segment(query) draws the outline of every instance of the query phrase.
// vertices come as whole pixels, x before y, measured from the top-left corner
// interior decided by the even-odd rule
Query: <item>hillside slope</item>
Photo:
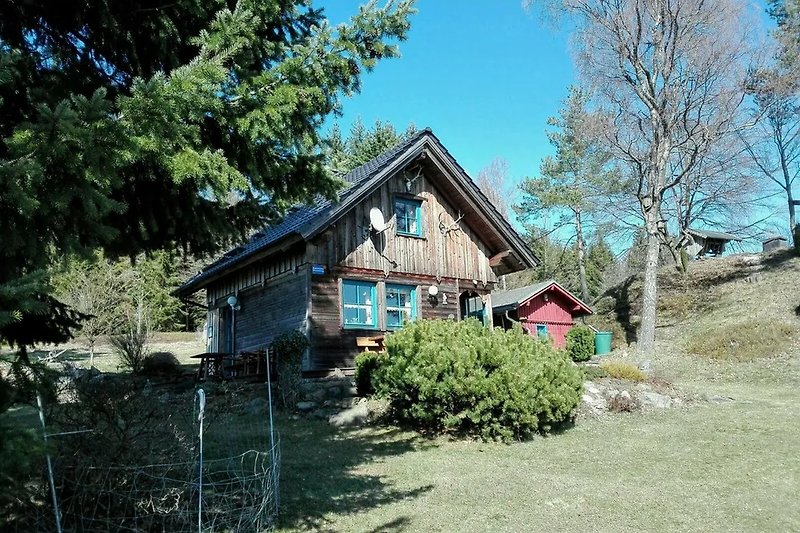
[[[800,259],[786,250],[769,254],[744,254],[691,262],[688,274],[684,276],[672,269],[663,269],[659,279],[659,298],[657,332],[658,343],[663,347],[716,358],[748,359],[779,354],[791,348],[800,337]],[[632,277],[605,292],[595,304],[597,325],[614,330],[619,341],[618,346],[635,342],[641,304],[641,277]]]

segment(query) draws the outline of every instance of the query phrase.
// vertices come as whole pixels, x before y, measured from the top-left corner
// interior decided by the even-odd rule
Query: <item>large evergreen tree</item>
[[[325,170],[319,129],[324,119],[337,111],[341,96],[358,90],[361,74],[373,68],[380,59],[398,55],[393,40],[406,38],[413,0],[363,6],[350,22],[331,28],[322,11],[304,0],[179,1],[167,3],[115,0],[68,2],[55,9],[50,2],[0,2],[0,211],[0,255],[0,341],[23,348],[40,341],[64,341],[78,317],[50,296],[44,269],[56,258],[72,253],[88,255],[101,248],[110,256],[132,255],[175,246],[197,255],[208,254],[265,221],[279,217],[288,205],[320,195],[335,196],[339,182]]]
[[[0,345],[13,345],[17,355],[0,370],[0,413],[42,381],[44,367],[29,359],[27,349],[39,343],[66,341],[85,316],[54,298],[47,268],[66,256],[92,257],[99,249],[109,258],[178,249],[195,256],[209,254],[266,222],[278,218],[288,206],[322,195],[334,197],[341,182],[326,170],[320,128],[327,116],[338,112],[341,97],[359,90],[360,77],[380,60],[398,55],[395,41],[406,38],[414,0],[389,0],[385,8],[369,2],[347,23],[332,27],[310,0],[177,0],[165,3],[148,0],[68,0],[61,2],[0,0],[0,275]],[[10,462],[24,466],[32,441],[8,438],[19,432],[0,417],[0,454]],[[0,510],[27,494],[25,468],[0,477]]]

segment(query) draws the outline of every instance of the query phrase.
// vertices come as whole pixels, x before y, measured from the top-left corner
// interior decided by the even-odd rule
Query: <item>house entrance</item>
[[[234,353],[234,333],[233,329],[234,325],[233,318],[233,309],[228,305],[226,305],[219,309],[220,319],[220,324],[219,331],[220,335],[219,346],[219,351],[225,353]]]
[[[462,320],[470,317],[475,318],[484,323],[485,323],[484,308],[484,303],[480,296],[475,291],[463,291],[459,297],[460,309],[460,316]]]

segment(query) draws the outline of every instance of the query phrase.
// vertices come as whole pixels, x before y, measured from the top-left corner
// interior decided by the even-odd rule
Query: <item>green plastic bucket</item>
[[[612,332],[605,332],[599,331],[595,333],[595,355],[602,355],[610,353],[611,351]]]

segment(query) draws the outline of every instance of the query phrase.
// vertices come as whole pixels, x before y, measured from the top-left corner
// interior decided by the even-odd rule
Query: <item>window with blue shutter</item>
[[[386,284],[386,325],[387,329],[392,329],[399,328],[417,317],[416,294],[416,288],[412,286],[396,285]]]
[[[342,280],[342,294],[343,324],[345,328],[373,329],[377,329],[377,311],[376,284],[371,282],[348,280]]]
[[[403,198],[395,198],[395,211],[397,223],[397,234],[402,235],[421,237],[423,235],[422,228],[422,216],[421,201]]]

